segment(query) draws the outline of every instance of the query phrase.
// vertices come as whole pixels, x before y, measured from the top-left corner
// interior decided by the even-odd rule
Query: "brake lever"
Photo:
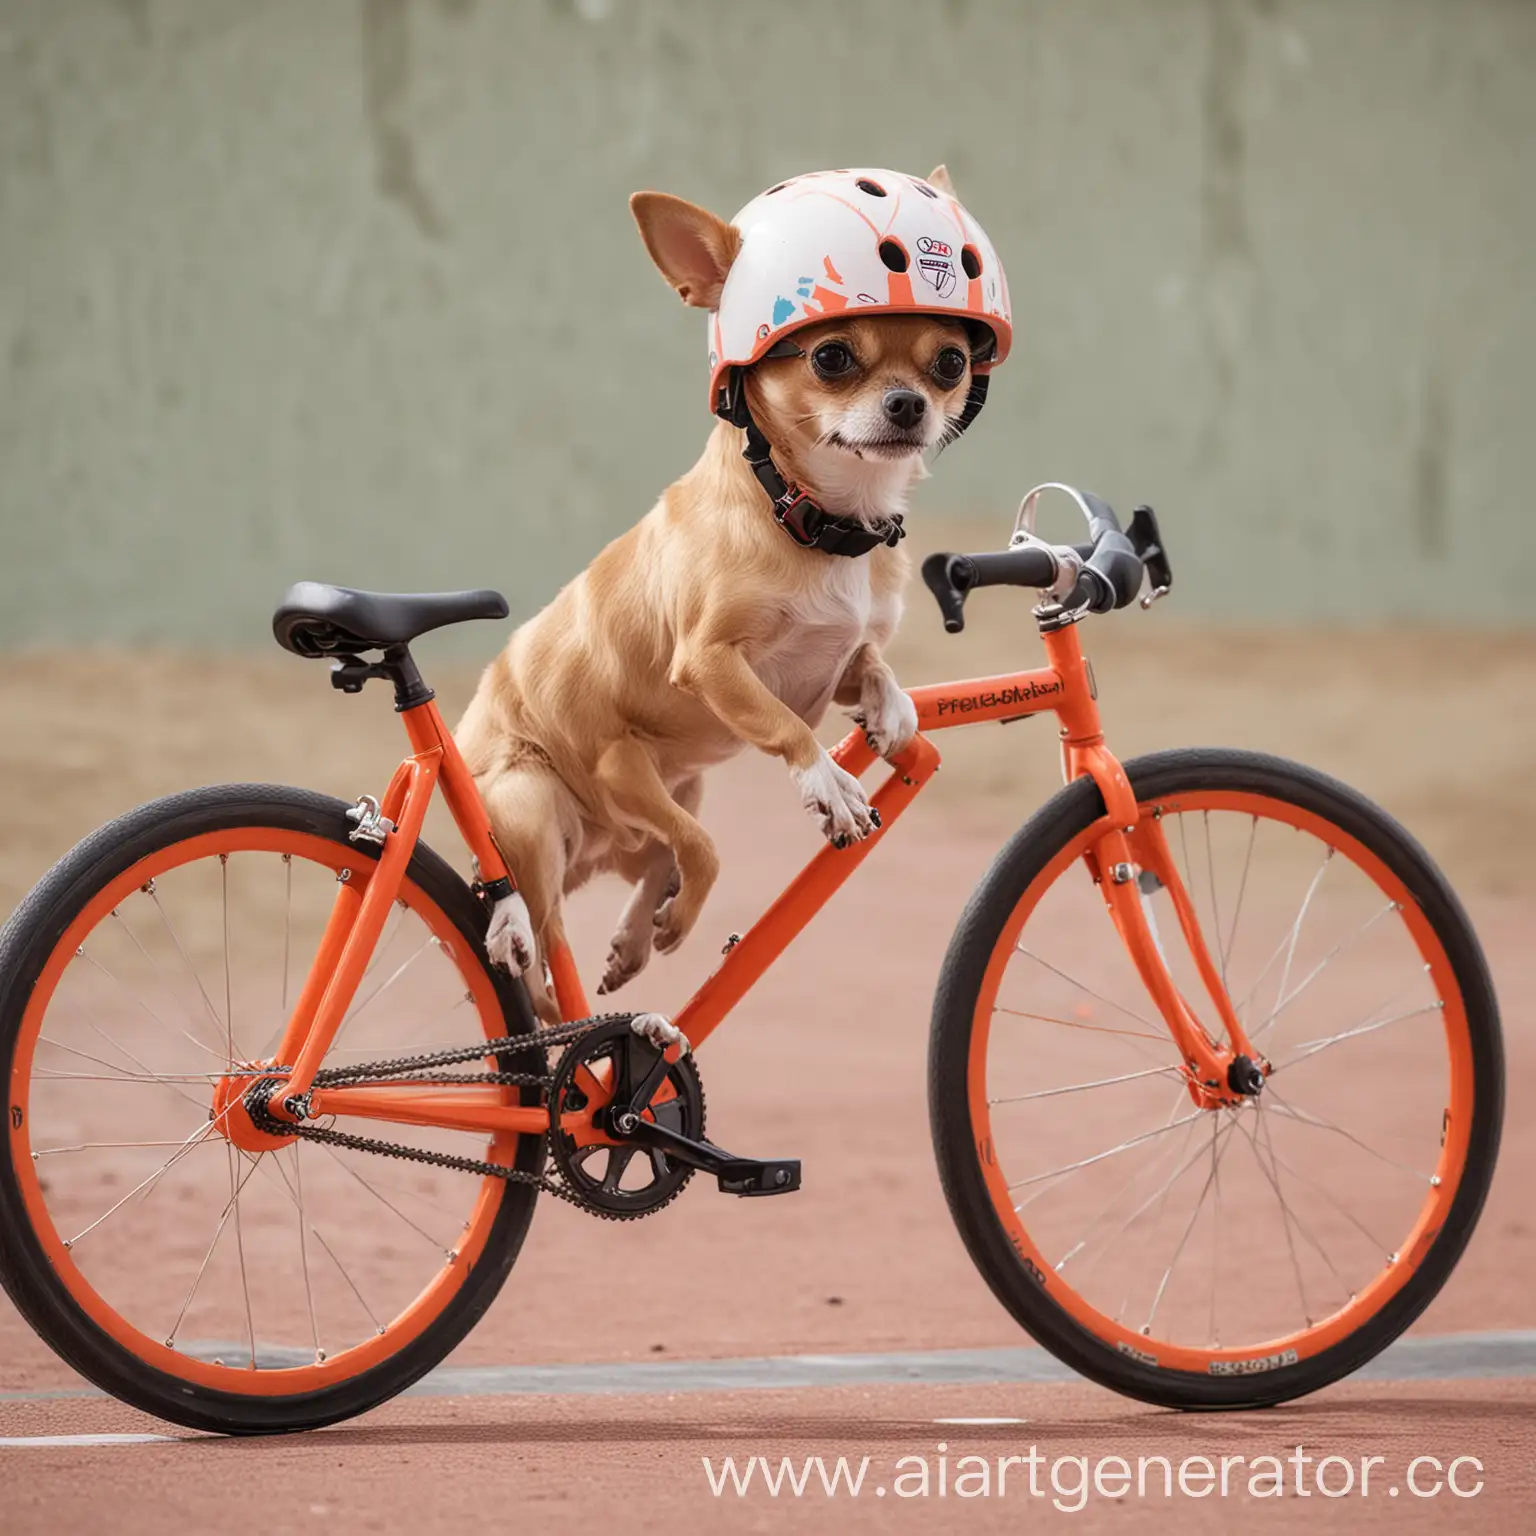
[[[1126,534],[1145,568],[1152,589],[1140,598],[1140,605],[1144,611],[1168,593],[1173,582],[1171,567],[1161,536],[1154,509],[1146,503],[1135,508]]]

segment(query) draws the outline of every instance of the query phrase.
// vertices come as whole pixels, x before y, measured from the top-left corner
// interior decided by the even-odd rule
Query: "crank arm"
[[[683,1164],[716,1175],[720,1191],[744,1196],[764,1196],[791,1192],[800,1187],[801,1171],[799,1160],[761,1160],[738,1157],[706,1141],[695,1141],[654,1122],[639,1119],[622,1132],[613,1129],[628,1142],[657,1150]]]

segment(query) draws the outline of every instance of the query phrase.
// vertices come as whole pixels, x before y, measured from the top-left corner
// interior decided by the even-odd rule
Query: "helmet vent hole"
[[[978,278],[982,270],[982,263],[980,255],[976,248],[968,244],[961,249],[961,264],[967,278],[972,279]]]
[[[871,196],[883,197],[887,195],[885,189],[877,183],[867,178],[859,178],[856,183],[858,189]]]
[[[896,240],[887,238],[879,243],[878,253],[884,265],[893,272],[904,273],[908,270],[909,260],[907,252]]]
[[[762,195],[766,196],[773,195],[783,190],[787,186],[787,182],[782,182],[770,189]]]
[[[937,199],[938,193],[930,186],[926,182],[912,178],[913,184],[920,193],[931,199]]]

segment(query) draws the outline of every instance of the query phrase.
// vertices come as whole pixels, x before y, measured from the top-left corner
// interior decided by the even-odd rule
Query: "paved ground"
[[[1022,1525],[1110,1531],[1322,1529],[1332,1531],[1522,1530],[1536,1489],[1536,1389],[1530,1382],[1391,1384],[1356,1382],[1263,1415],[1176,1415],[1142,1408],[1085,1386],[846,1388],[719,1395],[400,1400],[361,1421],[301,1438],[248,1442],[205,1440],[0,1450],[7,1532],[249,1530],[253,1489],[265,1490],[259,1521],[276,1532],[333,1528],[351,1531],[438,1530],[495,1517],[515,1529],[581,1521],[641,1532],[792,1530],[1016,1531]],[[71,1401],[0,1407],[5,1434],[156,1433],[161,1427],[112,1404]],[[840,1456],[854,1472],[869,1458],[859,1496],[828,1495],[814,1463],[802,1494],[766,1492],[756,1467],[742,1494],[729,1481],[717,1499],[704,1463],[719,1479],[729,1456],[742,1476],[754,1455],[801,1474],[806,1458],[821,1457],[830,1478]],[[1340,1491],[1352,1472],[1355,1491],[1334,1499],[1317,1493],[1317,1462],[1332,1455],[1347,1459],[1322,1469],[1326,1486]],[[1458,1498],[1442,1481],[1452,1462],[1464,1456],[1455,1484],[1475,1497]],[[1361,1466],[1368,1456],[1380,1459],[1360,1495]],[[1218,1485],[1223,1457],[1245,1458],[1229,1465],[1226,1497]],[[1035,1453],[1035,1496],[1028,1462],[997,1463]],[[1088,1458],[1089,1493],[1082,1495],[1080,1458]],[[1155,1456],[1175,1468],[1170,1495],[1163,1470]]]
[[[1394,1477],[1413,1455],[1480,1458],[1487,1486],[1477,1497],[1257,1498],[1235,1517],[1229,1500],[1174,1497],[1177,1517],[1201,1529],[1316,1520],[1328,1529],[1449,1528],[1479,1518],[1510,1529],[1533,1489],[1530,1381],[1353,1381],[1283,1411],[1222,1417],[1167,1416],[1081,1384],[889,1384],[661,1395],[413,1397],[303,1441],[0,1449],[0,1498],[7,1532],[234,1528],[251,1484],[286,1490],[260,1517],[270,1528],[427,1529],[488,1511],[618,1519],[634,1530],[672,1528],[684,1511],[699,1529],[1015,1528],[1019,1518],[1058,1518],[1050,1497],[901,1498],[894,1485],[897,1456],[984,1455],[1176,1455],[1384,1455]],[[451,1364],[457,1368],[720,1359],[792,1354],[1017,1349],[1026,1342],[976,1277],[944,1210],[927,1139],[923,1052],[932,980],[956,915],[1008,826],[1051,785],[1048,725],[980,730],[949,757],[956,770],[761,986],[705,1055],[713,1130],[731,1146],[804,1158],[807,1188],[790,1201],[733,1202],[698,1189],[653,1223],[602,1230],[576,1212],[545,1203],[511,1286]],[[1520,647],[1474,653],[1468,640],[1367,645],[1369,663],[1313,696],[1323,655],[1310,642],[1247,655],[1244,687],[1219,675],[1236,642],[1149,631],[1145,648],[1109,647],[1098,671],[1108,717],[1125,749],[1200,739],[1270,746],[1342,771],[1409,819],[1462,885],[1503,996],[1513,1085],[1536,1070],[1536,1045],[1524,1001],[1536,983],[1532,902],[1509,873],[1529,866],[1532,838],[1498,809],[1528,766],[1530,744],[1512,713],[1491,714],[1483,768],[1454,731],[1431,727],[1428,695],[1462,678],[1486,710],[1530,668]],[[0,699],[34,723],[0,747],[0,788],[17,808],[0,874],[11,898],[90,823],[154,792],[217,777],[297,777],[350,795],[384,780],[394,724],[384,700],[340,700],[298,662],[254,666],[40,658],[0,684]],[[806,854],[809,838],[773,765],[741,763],[711,786],[705,819],[720,839],[726,871],[695,942],[635,988],[647,1006],[672,1007]],[[1536,1327],[1536,1241],[1528,1201],[1536,1138],[1514,1095],[1499,1178],[1474,1247],[1417,1332],[1426,1335]],[[164,1427],[97,1398],[7,1398],[79,1385],[0,1301],[0,1436],[165,1433]],[[869,1478],[888,1477],[887,1497],[711,1495],[701,1456],[873,1456]],[[1076,1525],[1163,1530],[1174,1513],[1161,1495],[1129,1503],[1093,1498]],[[620,896],[604,889],[579,902],[573,923],[579,955],[599,955]],[[1199,701],[1159,703],[1159,686],[1204,655],[1217,677]],[[986,670],[1006,663],[986,630],[956,668]],[[1023,787],[1011,809],[999,785],[1015,754]],[[938,1426],[934,1419],[991,1416],[1026,1424]],[[299,740],[274,734],[290,712],[301,722]],[[905,675],[937,676],[924,653]],[[1452,718],[1475,706],[1448,695]]]

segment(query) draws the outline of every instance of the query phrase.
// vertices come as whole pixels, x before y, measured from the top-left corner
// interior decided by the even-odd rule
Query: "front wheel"
[[[929,1109],[942,1183],[970,1255],[1003,1305],[1049,1351],[1084,1375],[1141,1400],[1188,1409],[1273,1405],[1317,1389],[1359,1368],[1407,1328],[1444,1285],[1473,1231],[1494,1170],[1502,1117],[1503,1061],[1496,1001],[1481,949],[1455,896],[1420,846],[1379,808],[1327,776],[1263,754],[1209,749],[1152,754],[1125,764],[1142,815],[1159,818],[1215,963],[1252,1044],[1274,1067],[1260,1094],[1233,1107],[1203,1109],[1192,1100],[1172,1038],[1126,956],[1084,860],[1104,805],[1091,779],[1073,782],[1037,813],[1004,849],[968,905],[947,954],[933,1008]],[[1224,1040],[1166,891],[1151,870],[1134,869],[1144,912],[1181,993],[1216,1040]]]
[[[243,1434],[314,1427],[364,1411],[407,1387],[457,1345],[493,1299],[520,1251],[537,1189],[314,1141],[251,1145],[232,1116],[249,1063],[271,1063],[340,889],[367,890],[380,850],[351,842],[342,801],[274,786],[233,784],[143,805],[91,835],[52,869],[0,933],[0,1066],[7,1088],[5,1137],[0,1142],[0,1281],[37,1332],[80,1373],[129,1404],[190,1427]],[[463,881],[426,846],[418,846],[327,1064],[355,1063],[532,1030],[524,989],[488,967],[483,946],[485,915]],[[543,1137],[469,1134],[390,1124],[385,1139],[402,1148],[486,1157],[534,1178],[543,1164]]]

